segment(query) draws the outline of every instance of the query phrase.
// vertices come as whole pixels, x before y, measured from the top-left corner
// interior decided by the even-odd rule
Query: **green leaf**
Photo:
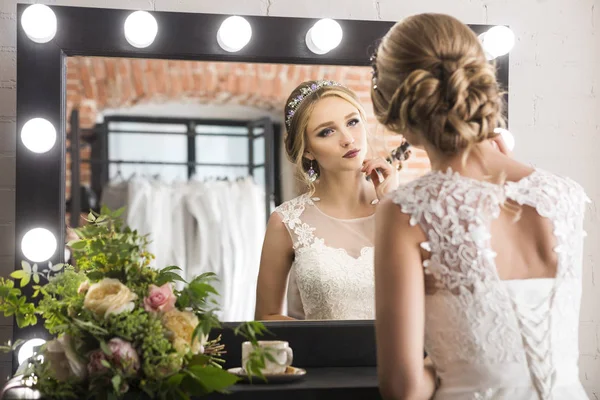
[[[165,272],[167,273],[160,273],[157,279],[156,284],[157,286],[161,286],[166,283],[171,282],[180,281],[185,283],[185,280],[179,275],[175,273],[169,272]]]
[[[125,207],[123,207],[118,209],[111,214],[114,219],[118,218],[122,215],[125,210]]]
[[[54,272],[57,272],[61,270],[65,267],[66,264],[62,263],[57,264],[53,265],[50,262],[49,265],[49,269]]]
[[[112,367],[110,363],[106,360],[103,359],[99,362],[101,362],[101,366],[102,365],[106,368],[110,369]]]
[[[31,276],[32,275],[26,275],[21,279],[20,283],[20,287],[24,287],[25,286],[30,282]]]
[[[185,376],[185,375],[181,373],[178,373],[168,378],[167,383],[170,386],[175,386],[175,387],[180,385]]]
[[[180,267],[176,266],[169,266],[160,270],[160,273],[168,272],[170,271],[177,270],[181,271],[182,269]]]
[[[16,279],[22,279],[25,277],[26,273],[25,271],[21,270],[14,270],[10,275],[11,278]]]
[[[115,392],[119,393],[120,392],[120,388],[121,382],[122,380],[120,375],[114,375],[111,381]]]
[[[198,355],[194,355],[188,363],[188,367],[197,365],[202,366],[207,365],[211,359],[212,358],[203,354],[196,354]]]
[[[22,268],[25,273],[30,274],[32,269],[31,270],[31,265],[26,261],[23,260],[21,263]]]
[[[238,377],[220,368],[209,366],[192,366],[187,368],[187,369],[208,393],[216,391],[220,392],[239,381]]]
[[[34,273],[33,276],[33,281],[37,284],[39,284],[40,280],[39,274],[38,273]]]
[[[71,241],[66,245],[72,248],[74,250],[83,250],[86,246],[87,244],[85,240],[73,240],[75,241]]]
[[[102,351],[103,351],[105,355],[110,356],[112,355],[112,353],[106,342],[104,340],[100,340],[100,347]]]
[[[97,335],[108,335],[109,332],[105,329],[89,321],[84,321],[77,319],[73,319],[73,323],[78,327],[91,333]]]
[[[98,271],[92,271],[87,274],[87,278],[91,281],[95,281],[99,280],[104,277],[104,274],[102,272]]]

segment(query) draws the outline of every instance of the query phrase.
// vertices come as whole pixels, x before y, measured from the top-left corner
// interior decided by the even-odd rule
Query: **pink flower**
[[[87,367],[87,369],[90,375],[95,375],[105,373],[108,369],[102,364],[103,359],[104,360],[108,361],[106,356],[102,350],[96,350],[89,354],[89,361]]]
[[[140,369],[140,361],[137,353],[131,343],[118,338],[113,338],[107,343],[111,353],[111,361],[113,361],[115,365],[121,368],[124,372],[134,374]]]
[[[159,287],[152,285],[149,286],[149,295],[144,298],[144,307],[147,312],[168,312],[175,308],[176,298],[170,283],[166,283]]]

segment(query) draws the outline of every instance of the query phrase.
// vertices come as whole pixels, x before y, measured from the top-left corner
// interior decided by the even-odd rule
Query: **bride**
[[[374,211],[378,200],[397,187],[396,170],[382,158],[365,160],[367,152],[367,131],[365,113],[356,96],[351,90],[333,81],[308,81],[297,87],[289,97],[285,109],[287,134],[285,144],[288,157],[296,164],[301,176],[309,186],[309,192],[282,204],[271,216],[268,223],[262,252],[257,289],[256,320],[295,319],[282,314],[288,279],[291,285],[287,295],[290,306],[289,315],[314,320],[337,319],[374,319],[373,243],[374,237]],[[365,179],[365,174],[371,176],[371,183]],[[380,181],[377,169],[384,179]]]
[[[583,217],[587,196],[577,183],[515,161],[495,150],[488,141],[501,118],[502,102],[493,67],[488,62],[476,35],[466,26],[451,16],[424,13],[406,19],[392,27],[381,43],[375,57],[372,98],[377,119],[391,130],[402,134],[412,145],[426,149],[434,171],[394,192],[378,206],[375,256],[376,322],[380,389],[386,399],[428,399],[435,393],[435,400],[490,399],[530,400],[537,399],[588,400],[578,376],[578,333],[582,278]],[[423,345],[432,362],[423,361]]]

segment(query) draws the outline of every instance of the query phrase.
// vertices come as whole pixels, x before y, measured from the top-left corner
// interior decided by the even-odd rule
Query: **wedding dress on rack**
[[[112,209],[126,206],[126,222],[128,226],[150,236],[149,251],[157,256],[151,264],[155,269],[177,264],[182,270],[180,275],[188,281],[203,273],[214,272],[219,280],[215,286],[219,292],[220,318],[225,321],[237,321],[252,320],[254,316],[256,286],[262,242],[266,228],[265,190],[250,177],[236,180],[193,180],[182,182],[166,182],[139,176],[125,180],[121,178],[109,182],[106,186],[102,201]]]

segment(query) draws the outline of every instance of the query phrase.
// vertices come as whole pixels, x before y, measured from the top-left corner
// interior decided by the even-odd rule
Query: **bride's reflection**
[[[366,113],[353,91],[335,81],[309,81],[301,84],[292,93],[285,105],[285,123],[287,131],[285,146],[288,157],[297,167],[299,177],[307,184],[308,192],[284,203],[275,210],[268,223],[263,248],[257,287],[256,318],[262,320],[303,318],[313,320],[374,319],[374,291],[373,268],[374,216],[375,208],[381,198],[397,187],[397,171],[383,158],[367,158],[369,148]],[[284,301],[289,277],[288,315],[284,315]]]
[[[220,320],[225,321],[283,318],[306,319],[373,318],[371,257],[376,193],[373,183],[364,179],[374,167],[388,169],[383,160],[374,160],[362,169],[367,150],[380,155],[399,145],[399,141],[377,130],[369,99],[370,67],[307,65],[288,65],[82,57],[68,57],[67,103],[70,145],[67,149],[67,189],[69,226],[78,227],[91,208],[97,211],[102,204],[113,210],[126,206],[123,221],[130,227],[150,236],[150,250],[156,257],[151,266],[162,268],[173,264],[182,268],[181,276],[188,281],[205,272],[214,272],[218,277]],[[405,181],[421,175],[428,169],[427,160],[415,155],[401,176]],[[315,81],[300,86],[286,102],[289,92],[306,78],[336,77],[347,87]],[[269,216],[278,205],[267,235],[260,284],[258,280],[261,253]],[[296,214],[302,200],[310,203],[303,214]],[[368,136],[373,146],[367,145],[367,131],[383,134]],[[387,179],[379,191],[389,190]],[[294,179],[298,168],[302,180]],[[309,187],[309,194],[297,197]]]

